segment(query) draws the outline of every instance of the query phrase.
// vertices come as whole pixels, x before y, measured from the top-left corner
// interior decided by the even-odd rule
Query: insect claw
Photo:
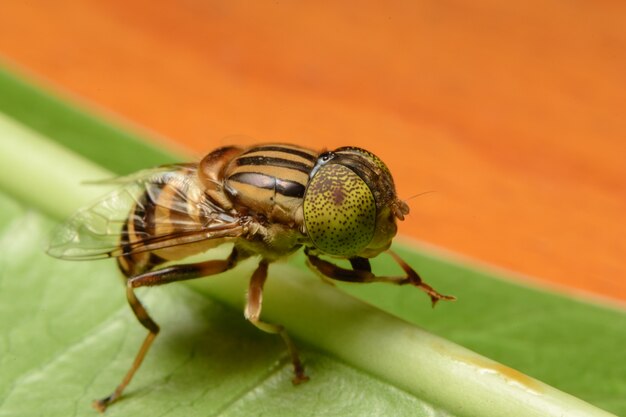
[[[423,282],[419,282],[416,286],[424,291],[430,297],[433,309],[436,305],[440,300],[449,301],[455,301],[456,297],[441,294],[428,285]]]
[[[305,375],[303,369],[301,372],[295,373],[297,374],[293,377],[292,382],[293,385],[299,385],[302,383],[309,381],[309,376]]]
[[[299,385],[308,381],[309,381],[310,378],[308,376],[304,375],[301,376],[292,378],[292,384],[295,385]]]
[[[456,301],[456,297],[454,296],[443,295],[436,292],[431,293],[433,294],[429,293],[429,294],[432,304],[432,308],[436,308],[435,307],[438,302],[442,300],[447,301]]]
[[[436,297],[432,296],[430,296],[431,300],[431,306],[433,309],[435,308],[437,303],[440,299]]]
[[[94,400],[92,404],[92,407],[98,411],[98,412],[103,413],[105,412],[108,406],[111,402],[111,397],[113,396],[110,396],[103,399],[98,400]]]

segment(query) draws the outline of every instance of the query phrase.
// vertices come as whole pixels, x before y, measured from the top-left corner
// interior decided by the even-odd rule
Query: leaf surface
[[[48,257],[40,250],[52,222],[29,210],[25,210],[5,195],[0,195],[0,245],[2,273],[0,277],[0,316],[6,318],[0,325],[0,416],[61,416],[90,414],[89,404],[93,399],[106,395],[118,382],[129,365],[145,333],[124,302],[123,287],[112,262],[65,262]],[[124,398],[107,411],[107,416],[126,415],[181,416],[208,415],[291,415],[298,410],[305,415],[353,416],[406,414],[417,415],[445,415],[419,399],[393,386],[319,352],[305,348],[304,356],[315,377],[309,383],[294,388],[291,383],[291,370],[281,340],[259,332],[243,320],[242,314],[181,285],[142,291],[143,298],[164,330]]]
[[[489,415],[498,409],[487,401],[477,410],[462,406],[478,398],[470,392],[496,392],[490,398],[507,398],[509,388],[530,387],[539,399],[563,398],[571,407],[566,415],[607,415],[580,401],[557,393],[525,375],[535,377],[616,414],[626,415],[626,365],[623,348],[626,344],[626,317],[625,310],[581,301],[515,283],[510,278],[407,246],[399,248],[403,257],[440,291],[456,295],[460,301],[430,309],[426,296],[414,289],[380,285],[339,285],[341,289],[410,322],[514,368],[520,373],[490,362],[472,363],[450,359],[442,368],[429,368],[430,355],[410,356],[427,348],[423,340],[405,341],[411,334],[430,339],[430,335],[341,295],[338,289],[308,283],[301,256],[271,269],[265,311],[271,319],[293,326],[313,380],[306,384],[292,388],[290,369],[281,340],[257,331],[243,320],[240,306],[251,265],[246,265],[221,279],[196,281],[192,286],[174,285],[139,292],[163,330],[124,399],[107,411],[108,415],[393,415]],[[128,136],[76,111],[64,110],[44,95],[36,94],[3,75],[1,82],[12,86],[12,100],[0,100],[0,109],[36,130],[30,130],[5,116],[0,117],[0,191],[0,273],[0,415],[88,415],[90,401],[109,393],[126,371],[145,334],[125,304],[123,288],[113,262],[63,262],[44,256],[44,242],[55,219],[104,192],[96,188],[79,186],[79,181],[99,179],[111,173],[68,153],[69,148],[121,174],[137,166],[147,167],[167,154],[151,149],[142,158],[141,141],[132,141],[134,156],[116,168],[115,156]],[[97,141],[115,137],[116,147],[99,146],[88,154],[90,138],[69,133],[74,125],[81,132],[98,132]],[[553,409],[536,412],[534,406],[514,406],[511,415],[548,415]],[[380,258],[374,264],[376,271],[395,272],[391,261]],[[297,294],[308,296],[291,306],[290,280]],[[37,119],[27,111],[27,103],[36,103],[41,111]],[[17,176],[25,165],[31,168],[27,175]],[[327,322],[316,322],[319,313],[326,315]],[[426,369],[443,369],[418,377]],[[469,391],[452,389],[457,383]],[[443,346],[456,347],[443,339]]]

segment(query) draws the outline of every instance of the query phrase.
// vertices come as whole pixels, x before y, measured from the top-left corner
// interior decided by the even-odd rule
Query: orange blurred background
[[[102,109],[125,118],[200,155],[228,141],[227,136],[243,133],[260,141],[279,140],[322,148],[349,144],[368,148],[387,162],[395,176],[401,198],[430,190],[434,192],[411,200],[411,214],[401,227],[401,233],[554,284],[626,301],[626,23],[626,2],[569,2],[564,0],[519,2],[481,1],[328,2],[156,1],[84,0],[30,1],[4,0],[0,17],[0,56],[4,61]]]

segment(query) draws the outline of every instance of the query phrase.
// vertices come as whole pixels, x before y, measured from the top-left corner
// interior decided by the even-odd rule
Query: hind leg
[[[234,267],[237,262],[237,254],[234,249],[227,260],[213,260],[200,263],[176,265],[148,272],[127,279],[126,295],[130,306],[138,320],[149,332],[142,344],[130,368],[120,383],[111,394],[102,399],[94,401],[93,406],[102,413],[108,406],[119,398],[126,387],[131,381],[160,330],[158,324],[150,317],[145,308],[135,294],[134,289],[138,287],[163,285],[172,282],[198,278],[218,274]]]

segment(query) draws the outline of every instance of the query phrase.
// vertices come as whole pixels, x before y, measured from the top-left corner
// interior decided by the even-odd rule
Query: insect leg
[[[100,412],[104,412],[108,406],[120,397],[124,389],[130,382],[133,376],[141,364],[152,343],[160,330],[158,325],[152,319],[134,293],[132,287],[127,287],[127,299],[135,315],[140,322],[149,332],[142,344],[129,370],[126,374],[122,381],[116,388],[112,394],[104,398],[93,402],[93,406]]]
[[[440,300],[455,300],[455,297],[440,294],[430,286],[424,282],[418,274],[411,267],[392,251],[387,251],[407,274],[403,277],[397,277],[377,276],[369,270],[369,262],[359,261],[351,261],[354,270],[342,268],[330,262],[323,260],[317,256],[307,252],[308,261],[307,263],[309,267],[334,280],[359,283],[386,282],[398,285],[404,285],[408,284],[419,288],[427,294],[431,299],[433,306]]]
[[[127,287],[126,291],[129,304],[138,320],[149,332],[142,344],[131,366],[122,381],[110,395],[102,399],[94,401],[93,406],[99,411],[104,412],[108,406],[119,398],[125,388],[130,382],[141,364],[147,352],[160,330],[159,326],[149,315],[143,305],[134,293],[134,288],[145,286],[156,286],[173,282],[203,277],[218,274],[234,267],[238,259],[237,253],[234,249],[226,260],[212,260],[200,263],[176,265],[148,272],[127,279]]]
[[[386,250],[405,272],[407,274],[406,281],[398,283],[401,285],[405,283],[418,287],[430,297],[433,307],[435,306],[437,302],[441,300],[452,301],[456,300],[456,297],[452,296],[443,295],[436,291],[430,285],[426,284],[416,271],[415,271],[398,255],[394,252],[390,250]]]
[[[244,314],[249,321],[258,328],[266,332],[274,334],[279,334],[283,339],[287,347],[294,369],[294,374],[293,383],[298,384],[309,379],[304,372],[304,368],[300,359],[297,348],[283,326],[265,322],[260,320],[262,305],[263,287],[267,277],[268,267],[267,261],[262,260],[253,274],[249,286]]]
[[[358,270],[362,271],[371,272],[371,266],[368,258],[358,257],[353,257],[349,259],[349,260],[353,269],[354,270]]]

